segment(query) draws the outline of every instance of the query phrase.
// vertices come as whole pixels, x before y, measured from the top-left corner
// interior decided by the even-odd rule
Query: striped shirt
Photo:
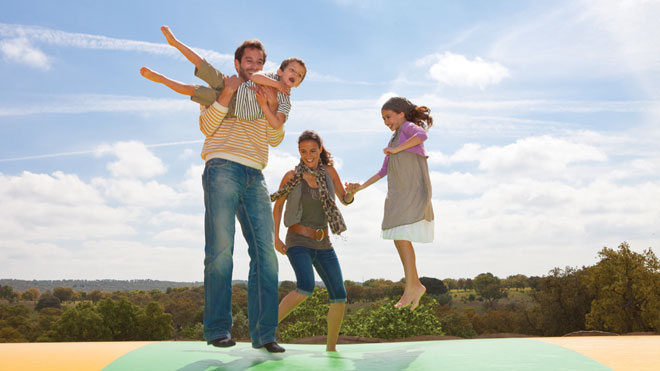
[[[243,120],[254,120],[264,118],[264,114],[256,99],[256,94],[254,90],[259,86],[252,81],[248,80],[239,86],[236,92],[236,98],[235,115]],[[288,116],[291,108],[290,97],[279,91],[277,93],[278,108],[276,112],[282,112],[285,116],[285,121]],[[269,72],[263,74],[266,76],[279,81],[280,79],[276,73]]]
[[[268,159],[269,145],[274,147],[280,144],[284,138],[284,125],[277,129],[273,129],[265,118],[254,120],[242,120],[236,117],[225,117],[228,109],[216,102],[207,109],[202,110],[199,120],[200,129],[205,136],[201,157],[206,161],[215,158],[222,158],[261,170],[266,166]]]

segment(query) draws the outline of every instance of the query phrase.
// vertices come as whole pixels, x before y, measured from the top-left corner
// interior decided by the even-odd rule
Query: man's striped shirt
[[[265,169],[268,159],[269,145],[274,147],[280,144],[284,137],[284,125],[277,129],[273,129],[265,118],[253,120],[243,120],[236,117],[225,117],[228,109],[216,102],[208,108],[202,111],[199,119],[200,129],[206,137],[201,154],[202,159],[207,161],[213,158],[222,158],[258,169]]]

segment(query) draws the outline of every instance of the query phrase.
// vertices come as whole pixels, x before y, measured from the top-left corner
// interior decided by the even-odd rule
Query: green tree
[[[465,313],[452,309],[448,306],[442,306],[436,315],[440,322],[444,333],[449,336],[456,336],[466,338],[470,338],[476,335],[476,331],[474,329],[470,320]]]
[[[150,302],[144,309],[139,311],[137,318],[138,329],[137,330],[136,339],[141,340],[167,340],[171,338],[173,330],[172,317],[169,313],[165,313],[161,305],[156,302]]]
[[[9,301],[11,303],[15,301],[19,296],[18,293],[14,292],[12,287],[7,285],[0,287],[0,299],[5,299]]]
[[[528,281],[528,277],[522,274],[517,274],[515,275],[511,275],[506,278],[502,283],[504,287],[508,288],[523,289],[529,286]]]
[[[567,267],[563,270],[556,268],[550,271],[548,276],[541,278],[532,294],[533,299],[538,305],[538,327],[544,336],[560,336],[572,332],[586,329],[585,320],[586,314],[590,311],[591,303],[594,298],[587,285],[586,269],[579,270],[575,268]]]
[[[61,304],[60,299],[59,299],[48,292],[42,294],[39,299],[35,307],[35,310],[39,311],[44,308],[61,308]]]
[[[45,308],[38,312],[38,320],[35,337],[34,341],[41,342],[51,342],[56,341],[56,338],[54,329],[54,325],[63,313],[61,309],[57,308]]]
[[[345,281],[345,287],[347,294],[347,303],[355,303],[363,301],[365,297],[365,288],[360,284],[356,283],[352,281]]]
[[[489,272],[487,273],[482,273],[475,277],[473,283],[476,293],[486,301],[486,307],[493,308],[498,300],[507,296],[505,288],[503,287],[499,278]]]
[[[104,326],[109,330],[112,335],[112,340],[118,341],[135,340],[137,335],[135,330],[138,326],[138,315],[140,308],[129,302],[124,298],[119,299],[121,300],[116,301],[112,299],[106,299],[99,302],[97,309],[102,318]]]
[[[0,342],[17,342],[26,341],[31,331],[30,311],[25,307],[21,305],[0,305],[0,329],[2,329],[0,336]]]
[[[74,292],[72,288],[56,287],[53,290],[53,296],[57,297],[61,302],[64,302],[71,301],[74,296]]]
[[[444,284],[447,288],[447,290],[455,290],[459,288],[458,283],[459,282],[455,279],[450,278],[446,278],[442,280]]]
[[[439,295],[447,293],[448,290],[443,281],[435,278],[427,277],[419,277],[420,281],[426,288],[426,293],[432,295]]]
[[[80,303],[75,307],[67,309],[58,320],[54,323],[54,338],[58,341],[105,341],[112,340],[112,334],[109,328],[105,326],[103,318],[90,303]]]
[[[596,298],[592,303],[591,310],[586,317],[588,327],[621,333],[644,331],[660,331],[660,265],[651,248],[639,253],[633,252],[627,242],[623,242],[616,250],[605,247],[597,254],[601,259],[595,266],[590,269],[590,279],[589,286],[595,292]]]
[[[443,335],[441,324],[433,309],[437,304],[433,298],[424,295],[419,306],[413,312],[408,308],[394,308],[398,298],[384,302],[372,304],[371,308],[361,308],[347,317],[343,326],[343,331],[345,335],[359,336],[388,339],[401,338],[425,335]]]
[[[85,296],[95,304],[104,297],[104,294],[99,290],[94,290],[90,292]]]
[[[40,295],[40,292],[38,288],[30,288],[25,290],[25,291],[21,293],[21,299],[27,301],[33,301],[33,302],[38,300]]]
[[[0,328],[0,343],[12,343],[27,342],[27,340],[19,330],[8,326]]]

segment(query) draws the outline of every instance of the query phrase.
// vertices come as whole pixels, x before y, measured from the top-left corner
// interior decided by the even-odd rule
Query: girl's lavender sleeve
[[[409,139],[413,137],[418,137],[423,143],[428,137],[428,136],[425,130],[421,127],[410,122],[407,122],[405,126],[402,127],[402,131],[405,136],[405,139]]]
[[[378,173],[378,174],[381,178],[386,176],[387,174],[389,159],[389,155],[387,155],[384,160],[383,163],[382,167]]]

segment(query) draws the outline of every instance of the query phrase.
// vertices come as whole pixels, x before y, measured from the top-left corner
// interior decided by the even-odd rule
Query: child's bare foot
[[[140,74],[144,77],[150,80],[159,83],[163,82],[162,81],[162,75],[154,71],[153,71],[146,67],[142,67],[140,70]]]
[[[426,290],[425,286],[421,285],[411,289],[406,289],[400,300],[395,305],[396,308],[402,308],[411,305],[411,310],[414,310],[419,304],[420,299],[424,295]]]
[[[169,45],[175,46],[175,44],[177,41],[177,39],[176,39],[168,26],[163,26],[162,25],[161,30],[167,40]]]

